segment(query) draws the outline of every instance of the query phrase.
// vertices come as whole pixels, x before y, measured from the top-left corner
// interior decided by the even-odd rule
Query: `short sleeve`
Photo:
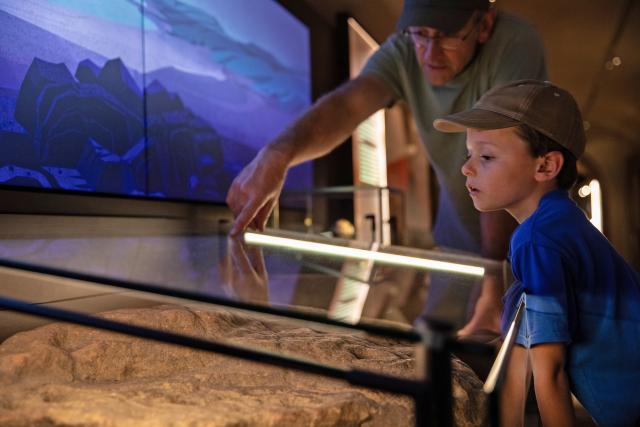
[[[395,100],[404,99],[403,84],[403,80],[407,81],[405,65],[409,60],[416,60],[408,55],[414,55],[411,47],[404,42],[402,35],[394,34],[385,41],[380,47],[368,60],[361,72],[361,75],[372,74],[382,79],[389,87],[393,91]]]
[[[502,35],[506,40],[500,45],[499,52],[494,52],[493,63],[494,68],[493,79],[491,86],[501,85],[515,80],[524,79],[548,80],[543,44],[536,30],[529,24],[524,22],[517,27],[517,31],[512,31],[508,34]]]
[[[546,246],[527,243],[518,248],[512,255],[512,261],[516,278],[522,282],[523,296],[525,304],[525,310],[516,341],[526,347],[542,343],[559,342],[570,343],[571,339],[569,323],[569,316],[572,311],[569,305],[569,293],[562,256],[555,250]]]

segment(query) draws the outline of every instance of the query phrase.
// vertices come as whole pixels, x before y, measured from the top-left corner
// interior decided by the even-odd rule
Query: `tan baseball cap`
[[[547,81],[529,80],[519,80],[493,88],[484,94],[471,109],[439,118],[433,122],[434,127],[440,131],[449,133],[456,132],[464,132],[468,128],[485,130],[506,128],[525,124],[540,132],[567,149],[578,158],[584,153],[586,141],[581,113],[575,100],[570,93]]]

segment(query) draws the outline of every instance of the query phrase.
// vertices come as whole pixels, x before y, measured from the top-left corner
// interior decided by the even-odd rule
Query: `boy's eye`
[[[488,161],[493,159],[495,157],[487,155],[483,155],[481,156],[480,156],[483,161]]]

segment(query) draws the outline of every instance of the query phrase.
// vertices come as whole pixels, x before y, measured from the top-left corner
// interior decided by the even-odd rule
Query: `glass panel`
[[[330,237],[355,239],[367,242],[379,242],[384,245],[395,244],[403,244],[406,238],[404,230],[405,205],[404,194],[400,191],[392,188],[359,185],[353,186],[322,187],[304,191],[283,191],[278,203],[283,206],[304,206],[304,210],[300,209],[274,209],[274,227],[294,231],[304,231]],[[331,206],[331,217],[326,213]],[[353,206],[360,205],[354,212]]]
[[[228,239],[225,233],[194,231],[183,221],[78,217],[43,218],[41,226],[25,231],[25,221],[33,222],[33,218],[4,216],[7,227],[0,241],[0,258],[40,266],[132,282],[202,295],[277,307],[312,308],[331,318],[351,323],[364,319],[380,319],[410,326],[419,316],[426,304],[430,317],[462,327],[469,316],[471,298],[487,269],[495,271],[501,264],[468,255],[391,246],[382,248],[378,244],[339,239],[332,239],[300,233],[271,230],[266,233],[246,233],[242,239]],[[10,230],[20,230],[15,236]]]

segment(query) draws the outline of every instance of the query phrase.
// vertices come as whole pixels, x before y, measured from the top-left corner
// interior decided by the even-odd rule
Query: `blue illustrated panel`
[[[146,182],[144,111],[142,84],[143,65],[140,4],[123,0],[101,1],[97,0],[17,1],[1,0],[0,5],[0,141],[0,184],[58,189],[144,195]]]
[[[169,197],[223,200],[233,177],[256,155],[257,151],[279,133],[310,104],[309,34],[307,28],[273,0],[245,0],[231,2],[227,0],[156,0],[145,2],[145,57],[147,92],[149,171],[149,194]],[[308,164],[291,171],[286,189],[300,189],[311,187],[311,169]]]
[[[48,0],[0,0],[0,184],[223,202],[231,180],[253,156],[311,104],[309,35],[307,28],[273,0],[181,0]],[[301,189],[311,187],[311,168],[309,164],[292,169],[284,189]]]

